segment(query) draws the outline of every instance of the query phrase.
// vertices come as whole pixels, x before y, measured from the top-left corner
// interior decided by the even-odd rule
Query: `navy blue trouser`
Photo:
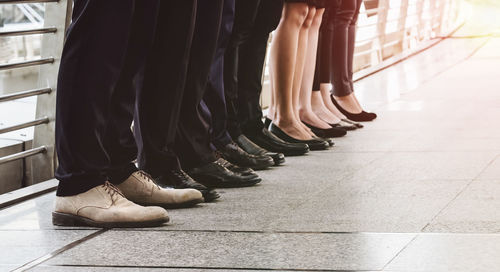
[[[227,45],[228,45],[234,22],[235,0],[224,0],[223,12],[215,56],[210,69],[210,73],[206,91],[201,106],[202,111],[204,116],[211,127],[210,131],[211,137],[211,142],[216,148],[220,148],[230,143],[232,140],[227,130],[227,118],[228,118],[226,106],[224,86],[224,56]]]
[[[166,59],[164,55],[159,55],[157,44],[158,34],[157,28],[165,30],[165,26],[176,24],[175,32],[162,32],[162,35],[167,36],[172,49],[179,50],[176,55],[182,55],[182,50],[189,50],[189,39],[181,40],[179,33],[188,37],[194,23],[195,0],[175,1],[143,0],[76,0],[74,3],[73,20],[68,31],[60,66],[57,93],[56,128],[56,145],[59,161],[56,177],[60,180],[57,195],[64,196],[79,194],[103,183],[107,179],[114,180],[118,183],[136,169],[132,162],[136,157],[138,150],[130,128],[133,116],[136,95],[141,96],[144,84],[150,81],[145,79],[145,72],[150,66],[151,59],[161,58],[169,61],[162,67],[169,67],[171,72],[178,71],[177,77],[172,77],[165,89],[178,90],[170,87],[182,86],[184,78],[182,64],[185,59]],[[138,105],[139,116],[143,113]],[[142,143],[140,137],[137,142]],[[138,121],[136,127],[141,125]]]
[[[232,137],[238,137],[241,133],[249,134],[262,130],[264,126],[262,122],[262,109],[260,105],[260,99],[262,88],[262,77],[269,35],[278,25],[281,17],[283,2],[280,0],[236,0],[235,20],[230,42],[225,55],[225,67],[224,71],[225,89],[225,95],[227,103],[228,117],[227,128]]]
[[[180,160],[182,167],[188,169],[206,164],[215,161],[215,156],[211,145],[210,126],[206,120],[200,104],[206,92],[211,66],[215,56],[221,22],[223,7],[223,0],[198,0],[195,29],[189,59],[185,90],[181,100],[175,101],[181,104],[181,110],[174,147],[173,147]]]

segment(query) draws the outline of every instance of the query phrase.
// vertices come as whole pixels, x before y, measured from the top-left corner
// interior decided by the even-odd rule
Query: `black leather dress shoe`
[[[306,126],[310,128],[313,133],[318,136],[324,138],[333,138],[342,137],[346,135],[347,131],[343,129],[339,128],[332,127],[327,129],[322,129],[311,125],[307,123],[303,122]]]
[[[268,168],[274,165],[274,161],[272,157],[265,155],[254,155],[248,153],[238,146],[238,143],[232,142],[217,150],[222,154],[222,157],[233,164],[243,167],[247,167],[251,168],[255,170],[260,170]]]
[[[195,189],[201,192],[206,202],[211,202],[221,197],[216,191],[201,184],[197,182],[192,178],[188,174],[181,170],[172,170],[168,174],[158,177],[154,179],[159,186],[164,187],[169,187],[177,189],[184,189],[188,188]]]
[[[349,119],[358,122],[365,122],[372,121],[378,117],[375,113],[371,113],[363,111],[362,112],[357,114],[353,113],[351,113],[341,107],[333,96],[330,96],[331,100],[337,109]]]
[[[258,176],[253,169],[247,167],[243,167],[235,165],[224,159],[224,158],[220,152],[219,151],[215,151],[215,157],[218,159],[222,158],[221,162],[225,168],[226,167],[229,170],[236,173],[243,175],[254,175],[255,177],[259,177]]]
[[[264,128],[259,131],[250,134],[250,133],[245,134],[246,137],[259,146],[267,150],[274,152],[282,153],[286,156],[298,156],[303,155],[309,152],[309,145],[302,143],[293,143],[285,142],[269,131]]]
[[[235,142],[244,150],[248,153],[250,154],[257,155],[266,155],[272,157],[274,161],[275,166],[283,164],[285,161],[285,157],[283,153],[281,153],[271,152],[262,148],[253,142],[244,135],[242,134],[235,139]]]
[[[278,137],[285,141],[293,143],[304,143],[308,145],[311,150],[325,150],[329,148],[330,146],[328,142],[321,138],[314,138],[310,140],[302,140],[296,139],[290,136],[283,131],[278,127],[272,123],[270,126],[270,131]]]
[[[262,181],[258,176],[254,175],[245,175],[239,174],[229,170],[225,166],[225,160],[221,158],[216,161],[203,165],[203,166],[191,169],[188,173],[199,182],[208,187],[219,188],[234,188],[254,186]]]

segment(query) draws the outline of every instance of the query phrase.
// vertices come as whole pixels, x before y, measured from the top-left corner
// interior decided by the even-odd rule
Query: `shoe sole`
[[[237,188],[250,187],[258,184],[263,180],[259,178],[258,178],[250,180],[236,184],[225,184],[218,179],[209,177],[200,177],[196,179],[199,180],[204,180],[203,184],[208,187],[213,188]]]
[[[177,209],[190,208],[197,205],[197,204],[205,202],[205,200],[203,199],[195,199],[197,200],[192,200],[187,202],[181,203],[167,203],[163,204],[159,203],[137,203],[138,205],[145,206],[159,206],[165,209]]]
[[[153,227],[157,227],[169,222],[169,218],[164,219],[147,221],[137,222],[99,222],[86,218],[79,216],[64,213],[54,212],[52,214],[52,221],[53,225],[60,226],[85,226],[101,228],[134,228]]]

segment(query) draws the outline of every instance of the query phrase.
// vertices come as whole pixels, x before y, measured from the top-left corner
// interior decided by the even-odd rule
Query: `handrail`
[[[57,28],[55,27],[49,27],[47,28],[28,29],[22,30],[18,30],[6,31],[0,32],[0,37],[13,36],[29,35],[38,34],[42,34],[55,33],[57,32]]]
[[[46,64],[50,64],[54,62],[54,58],[42,58],[37,60],[33,60],[18,62],[14,63],[0,64],[0,71],[3,70],[13,69],[18,68],[28,67],[33,66]]]
[[[42,88],[38,89],[35,89],[24,91],[17,92],[12,94],[2,95],[0,97],[0,103],[3,102],[14,100],[22,98],[34,96],[44,94],[48,94],[52,92],[52,88]]]
[[[50,121],[48,117],[44,117],[32,121],[21,123],[11,126],[3,128],[0,128],[0,134],[6,133],[22,129],[39,125],[43,124],[47,124]]]
[[[0,157],[0,165],[17,160],[22,159],[33,156],[39,154],[45,153],[47,151],[47,147],[45,146],[41,146],[36,148],[31,149],[21,152],[6,156],[2,157]]]

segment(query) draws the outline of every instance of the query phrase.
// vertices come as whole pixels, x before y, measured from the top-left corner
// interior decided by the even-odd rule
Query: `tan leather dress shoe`
[[[171,209],[176,208],[184,208],[191,207],[199,203],[204,202],[204,199],[201,192],[195,189],[165,189],[158,186],[148,174],[143,171],[136,171],[125,181],[117,186],[126,198],[138,204],[146,206],[153,205]]]
[[[160,207],[144,207],[127,200],[119,190],[108,181],[103,185],[95,187],[83,193],[77,195],[65,197],[57,197],[56,200],[55,210],[52,215],[53,224],[61,226],[88,226],[108,228],[121,227],[148,227],[159,226],[169,221],[169,218],[166,210]]]

